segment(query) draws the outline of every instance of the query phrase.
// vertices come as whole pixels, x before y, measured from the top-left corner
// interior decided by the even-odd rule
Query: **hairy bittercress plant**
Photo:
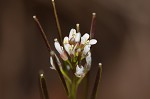
[[[76,99],[77,90],[79,85],[83,79],[90,71],[92,64],[91,47],[97,43],[97,39],[93,39],[95,28],[95,21],[96,13],[93,13],[93,14],[90,33],[86,33],[82,35],[79,28],[79,24],[75,25],[77,26],[76,29],[71,29],[69,35],[70,36],[65,36],[63,39],[62,35],[61,30],[57,15],[55,4],[54,0],[52,0],[53,7],[54,11],[55,18],[59,36],[59,38],[54,39],[54,45],[55,49],[58,53],[60,57],[58,57],[54,50],[53,51],[49,43],[46,35],[41,25],[36,16],[33,16],[34,19],[37,23],[40,29],[45,42],[50,53],[50,64],[51,64],[50,68],[57,71],[58,74],[61,80],[69,99]],[[91,97],[91,99],[95,99],[98,85],[98,83],[101,77],[102,69],[102,65],[100,62],[96,78],[93,89]],[[40,74],[40,82],[43,95],[43,97],[44,99],[48,99],[48,94],[44,92],[47,92],[46,88],[42,86],[46,85],[44,75],[42,74]],[[88,75],[87,78],[89,77]]]

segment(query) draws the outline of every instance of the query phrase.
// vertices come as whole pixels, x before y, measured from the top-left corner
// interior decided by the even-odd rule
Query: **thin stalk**
[[[70,78],[62,68],[61,66],[60,69],[61,72],[67,80],[70,85],[72,82]]]
[[[101,81],[102,75],[102,64],[100,62],[99,65],[98,71],[96,77],[96,78],[92,92],[91,98],[89,99],[96,99],[97,92],[99,83]]]
[[[73,69],[73,67],[69,60],[65,61],[68,63],[71,69]]]
[[[51,51],[51,47],[46,35],[46,34],[43,29],[37,17],[35,16],[33,16],[33,18],[37,24],[41,32],[41,34],[44,40],[46,45],[49,52]]]
[[[40,73],[39,77],[40,81],[40,86],[42,97],[42,99],[49,99],[47,88],[46,81],[43,73]]]
[[[85,93],[84,98],[84,99],[88,99],[89,95],[88,97],[89,93],[89,89],[90,83],[89,84],[90,78],[90,73],[89,71],[86,75],[87,75],[85,78],[85,82],[84,83],[85,89],[84,87],[85,91],[84,95]],[[82,80],[82,79],[78,81],[80,81],[79,84]]]
[[[41,31],[41,34],[44,40],[48,50],[50,53],[50,51],[53,52],[51,49],[51,47],[48,40],[46,35],[37,17],[35,16],[33,16],[34,19]],[[59,65],[61,64],[58,65],[57,61],[56,56],[55,54],[51,55],[53,56],[55,60],[54,63],[55,61],[55,66],[61,80],[65,89],[65,90],[68,95],[68,91],[66,83],[64,78],[61,72],[64,70],[60,70]],[[69,77],[65,74],[66,79],[68,79],[68,82],[71,83],[71,81]],[[63,74],[64,74],[64,73],[63,72]],[[45,98],[44,97],[44,99],[45,99]],[[47,97],[47,99],[48,99],[48,98]]]
[[[61,43],[62,41],[62,34],[60,25],[57,13],[55,2],[56,1],[52,0],[52,3],[55,17],[57,28],[59,36],[59,39]]]
[[[85,74],[86,76],[78,79],[77,81],[77,85],[78,87],[82,80],[83,86],[83,88],[86,90],[81,94],[84,94],[82,98],[83,99],[88,99],[88,93],[87,88],[88,90],[87,86],[88,88],[87,83],[87,74],[90,72],[88,72]]]
[[[77,81],[75,75],[73,78],[72,84],[70,86],[70,90],[68,98],[71,99],[76,99],[77,91],[78,86],[77,85]]]
[[[95,32],[96,25],[95,27],[96,23],[96,13],[92,13],[92,18],[90,31],[90,38],[91,40],[94,36]]]
[[[68,96],[68,89],[66,83],[66,82],[62,73],[60,69],[59,64],[57,61],[57,59],[56,55],[52,50],[51,53],[50,53],[53,59],[54,65],[56,69],[56,71],[57,71],[59,76],[61,80],[65,90]]]
[[[90,39],[94,38],[95,31],[96,25],[95,27],[96,23],[96,13],[92,13],[92,18],[90,32]],[[87,77],[85,78],[86,80],[86,89],[85,87],[86,92],[85,99],[89,98],[88,97],[89,88],[90,84],[89,85],[90,77],[90,73],[91,72],[87,73]],[[92,52],[92,49],[91,50]]]

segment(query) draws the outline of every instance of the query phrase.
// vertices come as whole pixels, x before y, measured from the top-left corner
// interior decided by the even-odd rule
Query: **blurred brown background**
[[[97,45],[93,47],[93,65],[92,69],[90,87],[92,87],[93,79],[95,76],[96,67],[99,62],[103,62],[103,80],[99,88],[99,93],[97,99],[150,99],[150,30],[150,0],[82,0],[56,0],[57,8],[61,26],[64,36],[68,34],[71,28],[74,28],[76,23],[80,23],[82,33],[89,32],[90,28],[91,16],[92,11],[97,13],[97,27],[95,37],[98,41]],[[38,28],[32,18],[32,16],[36,14],[44,28],[51,44],[53,45],[53,38],[58,37],[53,13],[52,5],[50,0],[1,0],[0,3],[0,99],[40,99],[40,94],[38,84],[38,71],[42,69],[45,71],[45,75],[47,79],[48,88],[50,99],[66,99],[65,93],[61,83],[55,71],[49,69],[49,53],[47,50]],[[82,99],[82,94],[81,90],[77,98]],[[82,87],[82,83],[80,87]]]

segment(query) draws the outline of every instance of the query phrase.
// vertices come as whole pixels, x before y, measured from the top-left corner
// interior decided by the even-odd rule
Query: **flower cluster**
[[[85,33],[82,37],[80,32],[76,32],[76,30],[75,29],[71,29],[69,35],[69,37],[65,36],[63,40],[63,44],[59,43],[57,39],[54,39],[54,45],[59,54],[63,61],[65,61],[69,63],[68,66],[69,64],[69,69],[75,70],[75,73],[73,73],[77,76],[75,77],[84,77],[88,70],[89,71],[91,67],[91,54],[90,49],[92,44],[93,45],[97,43],[97,40],[95,39],[91,39],[89,40],[90,37],[88,33]],[[55,69],[55,66],[53,64],[53,60],[51,56],[50,58],[50,62],[52,66],[51,69]],[[82,60],[83,60],[85,59],[86,63],[85,61],[84,66],[82,64]]]
[[[54,39],[54,46],[58,53],[59,53],[60,57],[57,55],[51,46],[45,32],[44,31],[41,24],[36,16],[33,16],[33,18],[37,24],[41,32],[41,34],[45,42],[47,48],[50,53],[50,62],[51,66],[50,68],[57,71],[59,77],[63,85],[65,90],[68,97],[68,99],[77,99],[77,93],[79,85],[90,69],[92,64],[91,50],[91,46],[97,43],[97,39],[93,39],[95,33],[96,13],[92,13],[92,18],[90,30],[90,34],[86,33],[85,34],[81,36],[79,24],[76,24],[76,29],[71,29],[69,35],[69,36],[64,37],[64,40],[62,37],[61,26],[60,28],[59,20],[57,14],[55,3],[55,2],[56,1],[52,0],[52,4],[54,12],[57,29],[58,31],[59,39]],[[99,82],[102,76],[102,65],[103,64],[99,63],[95,81],[93,87],[90,99],[96,99],[96,95]],[[43,73],[40,73],[40,87],[42,91],[42,94],[43,98],[49,99],[47,93],[45,79]],[[85,92],[85,96],[89,96],[88,85],[88,80],[85,81],[87,91]],[[87,78],[90,78],[89,74],[88,76],[87,74]]]

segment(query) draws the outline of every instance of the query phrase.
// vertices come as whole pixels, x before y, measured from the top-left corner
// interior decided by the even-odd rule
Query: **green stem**
[[[73,67],[69,60],[65,61],[68,63],[71,69],[73,69]]]
[[[76,77],[74,77],[71,85],[70,84],[70,88],[69,97],[67,98],[72,99],[76,99],[77,89],[78,87]]]
[[[60,69],[60,70],[63,75],[67,80],[70,84],[71,83],[71,79],[70,78],[62,68],[61,66]]]

